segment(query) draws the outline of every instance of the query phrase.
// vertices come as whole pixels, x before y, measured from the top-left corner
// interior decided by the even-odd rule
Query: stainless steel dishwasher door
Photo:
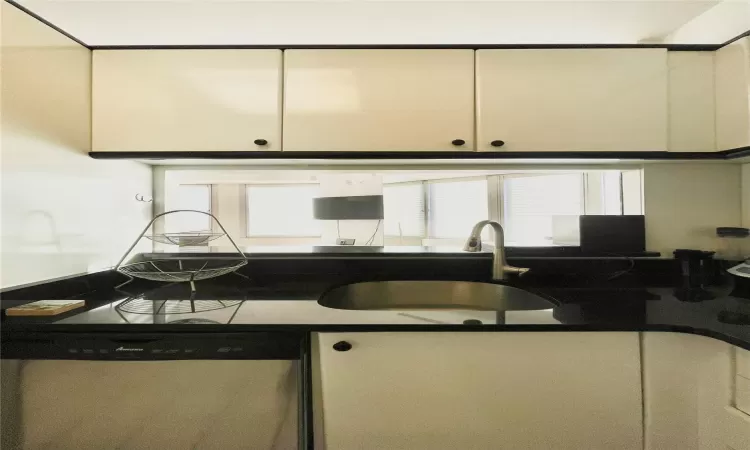
[[[110,449],[137,450],[223,449],[293,450],[298,448],[298,362],[282,360],[222,360],[132,361],[32,360],[1,360],[0,393],[2,397],[2,449],[106,450]]]

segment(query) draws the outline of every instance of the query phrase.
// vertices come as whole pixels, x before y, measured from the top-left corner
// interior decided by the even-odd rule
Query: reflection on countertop
[[[246,256],[267,256],[271,255],[286,256],[293,255],[302,256],[331,255],[342,256],[350,255],[419,256],[438,256],[443,255],[469,257],[493,253],[494,245],[484,241],[481,252],[465,252],[461,245],[425,246],[401,246],[397,245],[381,246],[352,246],[330,245],[298,246],[239,246]],[[529,257],[570,256],[568,257],[595,256],[604,258],[619,257],[623,255],[585,255],[578,246],[522,247],[509,244],[506,248],[506,253],[512,256]],[[178,247],[171,245],[155,249],[153,254],[193,254],[202,255],[209,254],[217,256],[224,254],[237,254],[236,250],[230,246],[194,246]],[[632,257],[659,257],[659,252],[645,252]]]
[[[233,284],[219,278],[210,282],[199,282],[193,299],[198,302],[225,302],[232,305],[195,313],[164,314],[157,310],[168,302],[189,302],[191,297],[189,285],[183,284],[164,285],[136,292],[100,291],[81,296],[87,303],[87,311],[76,311],[57,318],[3,318],[4,327],[27,329],[35,327],[85,327],[89,325],[147,325],[151,328],[180,330],[183,325],[215,327],[217,331],[231,328],[252,330],[257,327],[317,331],[350,329],[362,330],[399,330],[403,329],[464,330],[473,329],[527,331],[541,330],[618,331],[665,331],[688,332],[710,336],[750,350],[750,313],[750,299],[732,294],[732,284],[707,289],[708,296],[685,296],[684,289],[659,287],[621,288],[581,288],[549,287],[528,289],[552,301],[556,306],[552,309],[536,311],[507,311],[502,318],[494,311],[450,310],[411,310],[357,311],[326,308],[316,303],[321,294],[336,284],[329,282],[312,282],[290,279],[282,282]],[[156,313],[123,313],[117,309],[125,302],[134,300],[151,304]]]

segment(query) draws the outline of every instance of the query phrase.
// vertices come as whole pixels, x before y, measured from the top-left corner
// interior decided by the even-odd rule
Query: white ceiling
[[[750,0],[522,0],[512,1],[490,0],[458,1],[425,0],[407,1],[392,0],[276,1],[168,0],[18,0],[19,3],[89,45],[338,45],[437,44],[635,44],[639,43],[720,44],[750,29]]]

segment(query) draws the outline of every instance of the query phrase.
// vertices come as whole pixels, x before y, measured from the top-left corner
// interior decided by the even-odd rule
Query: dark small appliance
[[[711,293],[707,292],[704,287],[710,279],[713,267],[712,263],[715,252],[689,249],[678,249],[673,252],[675,258],[680,262],[681,286],[675,290],[675,296],[679,299],[685,301],[691,301],[695,302],[713,299],[714,297]]]
[[[645,237],[645,216],[641,215],[582,215],[579,220],[580,232],[580,241],[581,251],[587,254],[639,254],[645,252],[646,248]]]

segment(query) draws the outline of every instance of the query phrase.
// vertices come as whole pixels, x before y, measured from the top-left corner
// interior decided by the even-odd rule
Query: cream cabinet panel
[[[739,348],[736,348],[736,360],[737,374],[746,378],[750,379],[750,351]]]
[[[675,51],[668,53],[669,87],[669,151],[682,152],[710,152],[716,150],[715,134],[714,67],[714,52],[695,52]]]
[[[565,50],[509,49],[505,50],[480,50],[476,52],[477,68],[477,98],[478,150],[489,151],[667,151],[667,52],[662,49],[574,49]],[[497,146],[501,140],[505,145]]]
[[[750,419],[750,379],[743,377],[738,375],[735,380],[735,402],[737,409],[745,413]]]
[[[232,151],[281,150],[281,74],[282,52],[278,50],[114,50],[93,52],[93,151]]]
[[[323,412],[316,425],[324,430],[317,447],[333,450],[401,449],[408,450],[474,449],[575,450],[642,450],[642,415],[639,341],[637,333],[514,332],[461,332],[379,333],[325,333],[317,335],[318,355],[315,360],[320,380],[316,409]],[[338,351],[332,347],[339,341],[346,341],[353,347],[347,351]]]
[[[470,50],[287,50],[284,57],[284,151],[413,151],[474,150],[474,52]],[[464,141],[462,145],[453,145],[456,140]]]
[[[743,412],[735,408],[726,407],[723,416],[726,431],[725,439],[727,446],[733,450],[750,450],[750,415]]]
[[[750,450],[750,416],[735,408],[735,402],[740,406],[736,396],[738,392],[736,383],[741,377],[735,375],[734,352],[731,345],[712,338],[687,334],[663,332],[643,332],[643,380],[645,435],[645,450],[716,450],[730,448],[737,450]]]
[[[750,36],[735,42],[716,51],[715,58],[716,119],[717,148],[721,151],[750,145]]]

